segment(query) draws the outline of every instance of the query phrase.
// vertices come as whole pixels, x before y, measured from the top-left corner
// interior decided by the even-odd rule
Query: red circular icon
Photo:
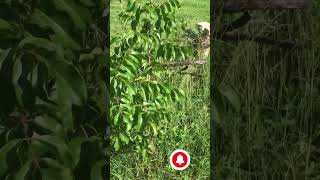
[[[170,164],[174,169],[179,170],[183,170],[187,168],[189,166],[190,162],[190,155],[186,151],[179,149],[178,149],[173,152],[172,153],[170,157]]]

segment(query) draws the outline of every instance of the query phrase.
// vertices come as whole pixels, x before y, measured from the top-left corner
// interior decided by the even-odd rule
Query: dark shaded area
[[[319,2],[313,1],[310,7],[303,9],[302,5],[298,7],[292,5],[293,1],[288,4],[288,8],[299,8],[290,10],[271,6],[245,6],[238,3],[229,5],[231,11],[221,8],[212,8],[211,25],[212,29],[211,52],[211,157],[211,179],[282,179],[286,180],[297,179],[320,179],[319,149],[320,115],[320,76],[319,65],[320,57],[319,44],[320,40],[318,35],[320,31],[319,18]],[[211,1],[211,7],[218,7],[221,1]],[[228,13],[232,12],[239,12],[240,8],[245,13]],[[236,26],[240,20],[244,20]]]

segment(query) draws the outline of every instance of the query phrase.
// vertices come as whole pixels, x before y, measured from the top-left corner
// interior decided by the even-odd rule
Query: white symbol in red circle
[[[190,155],[185,151],[181,149],[176,149],[178,150],[173,151],[170,157],[170,165],[176,170],[183,170],[187,168],[189,166],[190,162]]]

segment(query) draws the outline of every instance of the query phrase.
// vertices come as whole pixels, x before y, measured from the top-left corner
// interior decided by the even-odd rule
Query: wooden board
[[[311,2],[311,0],[213,0],[212,4],[213,8],[213,9],[217,10],[222,8],[223,12],[239,12],[245,10],[266,9],[301,9],[310,6]]]

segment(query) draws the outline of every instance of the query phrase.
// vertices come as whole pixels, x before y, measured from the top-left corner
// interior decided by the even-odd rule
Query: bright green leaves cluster
[[[152,30],[152,26],[155,26],[160,33],[164,32],[169,33],[177,29],[177,24],[175,17],[175,10],[181,6],[180,0],[170,0],[166,2],[160,4],[152,1],[144,3],[140,1],[134,0],[129,0],[127,3],[127,7],[126,11],[120,14],[120,19],[125,23],[130,24],[132,30],[137,30],[138,27],[140,27],[144,33],[145,32]],[[155,23],[151,22],[155,19]],[[148,16],[146,17],[146,13]]]
[[[169,121],[174,108],[174,103],[184,96],[182,92],[166,82],[166,77],[162,77],[164,69],[160,63],[164,61],[172,61],[183,60],[193,55],[192,48],[177,39],[182,29],[182,23],[176,20],[175,13],[176,9],[180,7],[180,2],[177,0],[170,0],[163,3],[148,1],[128,0],[125,5],[126,10],[119,15],[120,20],[125,23],[127,28],[124,34],[117,35],[113,35],[111,41],[111,107],[110,112],[112,128],[112,136],[111,140],[114,148],[117,151],[129,144],[136,146],[138,151],[145,157],[151,151],[156,148],[148,143],[150,139],[157,137],[161,122]]]
[[[162,61],[181,61],[186,59],[191,58],[194,56],[194,51],[192,50],[192,46],[189,44],[185,45],[181,45],[176,43],[167,43],[159,46],[157,53],[157,54]]]
[[[90,0],[49,0],[47,1],[10,1],[0,2],[0,128],[0,179],[61,179],[65,180],[78,179],[102,179],[105,172],[107,158],[105,153],[106,147],[103,138],[106,126],[108,93],[106,80],[108,51],[101,44],[106,45],[105,34],[101,34],[97,20],[102,17],[103,8],[100,1]]]
[[[113,132],[120,132],[118,136],[114,136],[114,147],[117,151],[120,147],[120,141],[126,144],[133,140],[135,134],[140,134],[144,126],[148,125],[148,120],[158,122],[167,118],[169,111],[173,104],[174,92],[181,94],[178,90],[173,89],[170,85],[160,81],[160,77],[157,76],[157,72],[162,68],[156,62],[152,63],[148,62],[147,56],[135,54],[128,54],[123,61],[119,61],[119,64],[115,62],[111,69],[111,87],[114,89],[111,91],[112,101],[111,113],[113,128]]]

